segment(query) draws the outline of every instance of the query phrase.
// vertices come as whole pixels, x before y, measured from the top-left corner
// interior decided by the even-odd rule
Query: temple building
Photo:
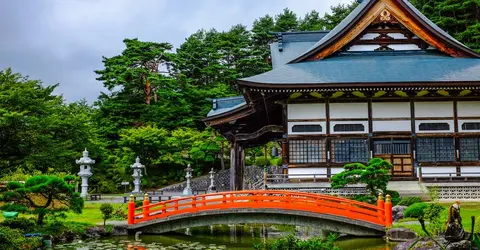
[[[243,96],[215,99],[212,110],[203,121],[221,133],[232,143],[231,164],[231,189],[242,189],[241,179],[244,162],[244,149],[274,140],[282,142],[284,169],[289,178],[304,178],[314,174],[327,179],[340,172],[346,163],[359,162],[365,163],[375,156],[386,159],[393,164],[392,179],[411,180],[447,177],[463,181],[465,177],[480,176],[480,55],[456,40],[429,20],[407,0],[363,0],[353,12],[331,31],[299,32],[288,32],[276,33],[276,41],[270,45],[273,69],[263,74],[237,80],[237,84]]]

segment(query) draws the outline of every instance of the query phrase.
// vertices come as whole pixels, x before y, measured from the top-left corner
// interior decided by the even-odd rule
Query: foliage
[[[428,220],[430,222],[427,226],[427,228],[432,234],[437,235],[441,233],[444,227],[444,223],[441,220],[441,214],[445,209],[446,208],[442,206],[437,203],[430,203],[424,210],[424,218]]]
[[[270,160],[269,160],[267,156],[267,158],[263,157],[258,157],[255,162],[255,166],[263,167],[271,165],[270,164]]]
[[[377,196],[379,192],[385,193],[387,190],[387,185],[390,179],[389,173],[392,166],[391,164],[383,159],[379,158],[372,158],[366,166],[361,163],[356,163],[346,164],[342,172],[333,176],[331,184],[332,188],[342,188],[350,184],[357,184],[361,183],[366,185],[366,188],[371,196]]]
[[[81,213],[84,205],[83,199],[74,190],[73,186],[67,183],[73,178],[69,176],[64,177],[63,179],[55,176],[42,175],[29,178],[24,184],[17,182],[9,182],[7,186],[7,191],[3,192],[0,197],[0,201],[6,202],[1,209],[5,211],[17,211],[23,213],[31,213],[37,215],[37,225],[43,224],[44,217],[48,214],[53,214],[70,210],[77,213]]]
[[[373,205],[376,204],[377,200],[377,197],[375,196],[359,194],[352,196],[351,199],[354,200],[361,202],[368,203]]]
[[[331,234],[325,239],[317,237],[310,238],[305,240],[301,240],[292,235],[285,236],[276,240],[272,242],[268,242],[263,244],[254,245],[254,249],[277,250],[337,250],[341,249],[334,245],[334,243],[338,236]]]
[[[41,240],[37,237],[29,238],[25,238],[23,234],[20,230],[4,226],[0,226],[0,239],[1,245],[3,250],[7,250],[30,249],[38,249],[41,245]]]
[[[91,108],[84,102],[80,102],[68,104],[64,103],[61,97],[52,94],[57,85],[43,87],[41,81],[31,80],[17,73],[13,73],[10,68],[0,72],[0,142],[0,164],[1,176],[6,176],[21,169],[28,173],[36,171],[46,172],[50,169],[68,172],[73,170],[75,157],[86,147],[93,149],[98,147],[96,129],[91,121]]]
[[[278,158],[271,158],[269,161],[270,165],[273,166],[282,166],[283,162],[283,159],[280,157],[276,157]]]
[[[427,203],[422,202],[420,203],[416,203],[408,207],[404,212],[404,217],[407,218],[420,218],[424,217],[425,211],[427,209],[428,205]]]
[[[31,219],[21,218],[15,218],[17,219],[6,220],[0,223],[0,226],[10,227],[9,228],[21,230],[22,232],[27,233],[33,232],[35,228],[35,221]]]
[[[476,216],[478,217],[475,217],[475,232],[479,234],[480,234],[480,216]]]
[[[113,206],[111,204],[105,203],[106,204],[102,204],[100,208],[104,222],[104,226],[106,225],[106,221],[111,218],[112,218],[114,210]]]
[[[480,14],[479,16],[480,2],[477,0],[468,0],[464,1],[452,0],[411,0],[412,4],[415,6],[433,22],[435,23],[448,33],[456,38],[467,46],[475,50],[480,51]]]
[[[391,199],[392,206],[398,205],[398,203],[399,203],[401,199],[400,195],[397,191],[391,190],[386,190],[385,195],[390,195]]]
[[[405,197],[403,198],[402,198],[398,204],[399,205],[403,206],[407,206],[407,207],[413,204],[423,202],[421,198],[419,197]]]

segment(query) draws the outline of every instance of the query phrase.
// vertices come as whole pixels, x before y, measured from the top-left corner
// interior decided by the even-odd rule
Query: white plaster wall
[[[453,102],[415,102],[415,117],[452,117],[453,119]]]
[[[327,170],[327,168],[289,168],[288,171],[289,178],[295,179],[302,178],[314,178],[313,174],[321,174],[324,176],[316,176],[314,177],[319,179],[322,178],[326,178]],[[294,176],[297,174],[301,174],[301,176]]]
[[[459,132],[480,132],[480,130],[463,130],[462,127],[463,123],[479,123],[480,121],[480,120],[458,120],[458,126]]]
[[[443,167],[434,166],[430,167],[422,167],[422,174],[423,178],[436,177],[449,177],[449,174],[447,173],[452,173],[452,177],[453,176],[455,176],[453,174],[456,173],[456,167],[454,166],[447,166]],[[417,173],[417,176],[419,176],[419,173]],[[446,173],[447,174],[442,174],[442,173]],[[424,175],[427,174],[429,175]]]
[[[410,120],[402,121],[404,120],[400,121],[373,121],[373,131],[376,132],[384,132],[393,131],[391,132],[399,131],[406,132],[411,131],[411,124]]]
[[[454,121],[452,120],[416,120],[415,123],[416,133],[426,133],[424,134],[431,133],[449,133],[449,132],[453,133],[454,131]],[[420,131],[419,129],[419,125],[422,123],[448,123],[450,128],[449,130],[443,130],[425,131]]]
[[[373,102],[372,105],[372,117],[375,118],[411,118],[410,106],[410,102]]]
[[[330,123],[330,133],[333,134],[357,134],[368,133],[369,129],[368,128],[368,121],[333,121],[331,122]],[[335,132],[334,130],[334,126],[337,124],[363,124],[365,130],[363,131],[341,132]]]
[[[363,36],[362,36],[361,40],[370,40],[375,38],[381,35],[378,33],[368,33]],[[407,37],[404,34],[400,33],[388,33],[388,37],[389,36],[395,39],[404,39]]]
[[[480,116],[480,102],[478,101],[460,101],[458,102],[457,103],[457,109],[458,115],[459,117],[463,117]]]
[[[326,134],[326,122],[288,122],[288,133],[294,135],[304,135],[313,134]],[[292,129],[294,125],[321,125],[322,127],[322,132],[293,132]]]
[[[422,50],[417,45],[413,44],[391,44],[387,47],[393,48],[392,49],[397,51],[408,50]]]
[[[399,51],[403,51],[412,50],[416,51],[417,50],[422,50],[417,45],[413,44],[390,44],[388,47],[394,50]],[[354,52],[363,51],[374,51],[379,48],[381,47],[381,46],[374,44],[369,44],[367,45],[354,45],[350,47],[348,51]]]
[[[288,104],[287,109],[288,115],[288,119],[324,119],[326,118],[325,111],[325,104],[323,103],[311,103],[307,104]]]
[[[341,168],[331,168],[331,174],[334,175],[340,173],[345,169]]]
[[[330,106],[330,117],[331,119],[342,118],[364,118],[368,119],[368,104],[366,103],[331,103]]]
[[[480,166],[462,166],[461,169],[461,176],[480,176]],[[475,173],[477,174],[474,174]]]

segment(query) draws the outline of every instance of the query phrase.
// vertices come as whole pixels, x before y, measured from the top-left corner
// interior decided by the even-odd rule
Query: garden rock
[[[462,241],[450,243],[446,248],[448,250],[470,250],[471,243],[470,242],[466,240],[462,240]]]
[[[86,231],[86,236],[90,238],[95,238],[107,235],[106,231],[104,227],[91,227],[93,228],[88,228]]]
[[[113,226],[112,235],[113,236],[124,236],[128,235],[128,232],[126,228],[125,227],[117,226]]]
[[[402,228],[392,228],[387,231],[386,236],[388,239],[388,240],[396,242],[403,242],[410,241],[416,238],[417,237],[415,233],[412,231],[408,229]]]
[[[411,249],[413,250],[441,250],[441,248],[432,241],[427,238],[426,238],[416,243],[414,248]],[[412,241],[404,242],[403,242],[397,245],[394,249],[395,250],[408,250],[410,246],[414,243],[415,240],[410,240]]]
[[[397,220],[403,219],[403,213],[406,208],[407,210],[407,206],[403,206],[397,205],[392,208],[392,218],[394,222],[399,221]]]

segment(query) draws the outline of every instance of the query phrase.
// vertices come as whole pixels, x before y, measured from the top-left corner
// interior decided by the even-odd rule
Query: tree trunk
[[[150,81],[147,77],[146,81],[145,90],[146,100],[146,104],[149,105],[150,105],[151,99],[151,86]]]
[[[43,221],[44,221],[45,214],[44,212],[40,212],[38,215],[37,221],[37,225],[43,225]]]

